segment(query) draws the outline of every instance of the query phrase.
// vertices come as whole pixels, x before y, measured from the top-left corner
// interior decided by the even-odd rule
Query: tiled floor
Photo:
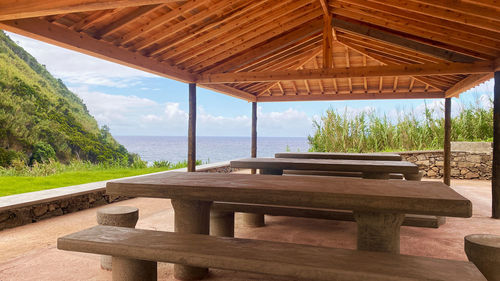
[[[99,257],[95,255],[60,251],[55,248],[57,237],[95,225],[95,209],[91,209],[0,232],[0,281],[17,280],[111,280],[111,273],[99,269]],[[431,229],[408,227],[401,227],[401,253],[406,254],[461,260],[466,259],[463,249],[463,236],[473,233],[490,233],[500,235],[500,221],[489,218],[491,210],[491,183],[487,181],[452,181],[452,187],[473,202],[474,214],[471,219],[448,218],[447,223],[438,229]],[[354,223],[334,221],[279,217],[266,217],[268,225],[262,228],[245,228],[237,221],[236,236],[248,238],[291,242],[354,249],[355,245],[356,228]],[[138,198],[114,204],[137,206],[140,210],[140,218],[137,227],[141,228],[173,231],[173,211],[169,200]],[[270,278],[261,275],[218,270],[212,270],[208,280],[284,280],[279,278]],[[162,263],[159,267],[159,280],[174,280],[172,276],[172,265]]]

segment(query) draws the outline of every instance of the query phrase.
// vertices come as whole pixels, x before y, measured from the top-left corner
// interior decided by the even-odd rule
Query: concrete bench
[[[97,226],[58,239],[57,249],[73,251],[109,255],[113,256],[113,280],[156,280],[157,276],[156,262],[164,262],[181,264],[191,266],[250,272],[303,280],[344,281],[369,280],[373,281],[430,280],[443,280],[482,281],[486,280],[474,265],[468,262],[384,253],[331,248],[267,241],[217,237],[195,234],[184,234],[106,226]]]
[[[234,212],[249,214],[281,216],[296,217],[320,219],[346,221],[355,221],[353,211],[321,209],[296,207],[238,203],[220,202],[214,202],[211,208],[210,229],[210,234],[216,236],[234,237]],[[422,227],[431,228],[438,228],[446,222],[445,217],[441,217],[422,215],[415,215],[407,214],[402,224],[404,226]],[[257,225],[253,224],[255,220],[252,219],[245,223],[246,225],[256,227],[265,225],[264,221]]]

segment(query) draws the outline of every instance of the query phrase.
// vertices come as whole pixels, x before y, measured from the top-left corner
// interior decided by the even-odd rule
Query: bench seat
[[[276,242],[208,236],[209,235],[184,234],[106,226],[96,226],[91,228],[59,238],[57,245],[58,249],[64,250],[108,255],[119,258],[134,259],[138,262],[149,261],[175,263],[192,266],[249,272],[308,280],[339,281],[358,281],[365,280],[378,281],[442,280],[487,281],[471,262],[437,259],[433,258],[331,248]]]
[[[235,212],[259,214],[278,216],[299,217],[331,220],[350,221],[355,221],[352,211],[320,209],[284,206],[265,205],[257,204],[231,203],[225,202],[214,202],[210,210],[221,212]],[[424,215],[415,215],[407,214],[403,222],[402,226],[408,226],[432,228],[438,228],[445,223],[446,219],[445,217],[440,217]]]

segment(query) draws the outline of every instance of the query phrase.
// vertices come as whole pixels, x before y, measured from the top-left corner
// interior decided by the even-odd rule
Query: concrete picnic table
[[[283,175],[283,170],[303,170],[326,171],[359,172],[363,173],[363,178],[380,179],[389,179],[391,173],[398,173],[402,174],[406,177],[412,178],[418,175],[419,171],[417,165],[406,161],[388,161],[366,160],[323,159],[307,159],[285,158],[247,158],[245,159],[232,160],[230,164],[232,168],[261,169],[261,174]]]
[[[357,249],[363,250],[399,253],[400,227],[406,214],[415,214],[460,217],[472,217],[472,203],[443,183],[435,182],[403,181],[387,181],[350,178],[337,178],[302,176],[289,177],[265,175],[197,173],[173,172],[110,182],[107,183],[107,193],[113,195],[137,197],[171,198],[175,213],[175,231],[182,233],[209,234],[210,207],[213,201],[275,205],[347,210],[353,210],[357,225]],[[176,270],[183,272],[196,272],[203,269],[176,265]]]
[[[296,152],[282,152],[275,154],[275,158],[288,158],[311,159],[332,159],[357,160],[365,160],[388,161],[401,161],[402,159],[401,155],[393,153],[351,153],[329,152],[302,152],[304,153]]]

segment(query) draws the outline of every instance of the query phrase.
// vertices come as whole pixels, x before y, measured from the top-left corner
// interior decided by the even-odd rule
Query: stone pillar
[[[174,221],[175,227],[175,232],[181,233],[198,234],[203,234],[208,235],[209,231],[210,209],[212,202],[205,201],[189,200],[173,199],[171,200],[175,214]],[[174,267],[174,278],[181,280],[200,280],[208,274],[208,269],[190,266],[176,264]]]
[[[445,112],[444,121],[445,119],[444,126],[444,164],[443,181],[446,185],[450,186],[451,172],[451,164],[450,160],[451,156],[451,98],[445,98],[445,103],[444,114]]]
[[[123,227],[134,228],[138,220],[139,214],[138,208],[127,206],[113,206],[104,208],[97,211],[97,223],[100,225],[114,226]],[[112,256],[102,255],[101,258],[101,268],[107,270],[112,270]]]
[[[265,226],[265,216],[266,215],[262,214],[243,213],[242,216],[243,224],[248,227],[261,227]],[[283,170],[264,169],[260,169],[260,174],[271,175],[283,175]]]
[[[399,254],[400,250],[400,227],[405,217],[405,214],[395,213],[384,213],[368,212],[354,211],[354,216],[357,223],[357,250],[387,252]]]
[[[189,107],[188,142],[188,166],[187,168],[188,172],[194,172],[196,169],[196,83],[189,83]]]
[[[113,257],[112,260],[113,269],[112,274],[112,281],[134,281],[138,280],[145,281],[157,281],[157,263],[152,261],[148,261],[132,259],[117,257]]]
[[[494,74],[494,97],[493,136],[493,152],[492,175],[492,217],[496,219],[500,219],[500,70],[497,70]]]
[[[234,237],[234,222],[235,218],[234,216],[234,212],[211,210],[210,215],[210,235],[213,236],[230,237]]]

